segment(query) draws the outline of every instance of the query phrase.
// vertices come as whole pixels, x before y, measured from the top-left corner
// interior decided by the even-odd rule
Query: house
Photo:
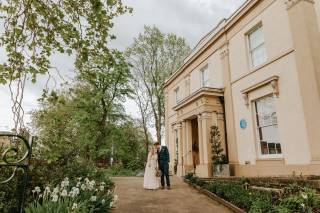
[[[166,82],[164,90],[165,94],[165,115],[166,143],[169,148],[171,157],[170,168],[174,172],[175,161],[177,174],[181,176],[190,171],[195,171],[199,177],[212,177],[212,168],[210,136],[210,127],[214,125],[218,126],[222,137],[222,146],[229,160],[231,175],[238,176],[286,176],[294,174],[301,175],[320,175],[320,13],[320,0],[248,0],[230,17],[220,22],[218,26],[201,39],[190,55],[185,59],[183,65],[170,76]]]

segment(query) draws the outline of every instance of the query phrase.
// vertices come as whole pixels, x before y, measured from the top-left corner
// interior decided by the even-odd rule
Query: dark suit
[[[165,146],[161,146],[161,150],[159,152],[159,150],[157,151],[158,157],[159,167],[161,171],[161,184],[163,188],[165,186],[165,182],[164,178],[166,178],[166,182],[167,186],[170,186],[169,171],[169,166],[170,158],[168,148]]]

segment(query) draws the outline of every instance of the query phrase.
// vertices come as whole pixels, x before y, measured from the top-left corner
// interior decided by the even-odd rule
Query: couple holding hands
[[[146,189],[159,189],[160,185],[159,177],[161,177],[161,190],[165,188],[165,183],[166,181],[167,189],[172,189],[170,188],[169,169],[169,164],[170,160],[168,148],[165,146],[161,146],[160,142],[155,142],[153,148],[152,146],[148,154],[148,158],[147,163],[145,168],[144,179],[143,187]]]

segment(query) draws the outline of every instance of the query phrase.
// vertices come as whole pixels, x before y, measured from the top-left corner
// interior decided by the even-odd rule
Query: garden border
[[[245,213],[247,212],[242,209],[241,209],[233,204],[221,198],[215,194],[192,183],[188,180],[184,179],[184,182],[188,184],[188,185],[192,187],[201,193],[207,196],[213,200],[223,205],[232,211],[236,213]]]

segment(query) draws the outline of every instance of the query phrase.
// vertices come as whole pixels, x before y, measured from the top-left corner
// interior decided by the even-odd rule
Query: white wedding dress
[[[160,183],[159,179],[156,175],[156,171],[158,168],[158,158],[156,153],[152,155],[150,151],[148,155],[148,160],[145,168],[144,179],[143,187],[146,189],[157,189],[160,187]]]

